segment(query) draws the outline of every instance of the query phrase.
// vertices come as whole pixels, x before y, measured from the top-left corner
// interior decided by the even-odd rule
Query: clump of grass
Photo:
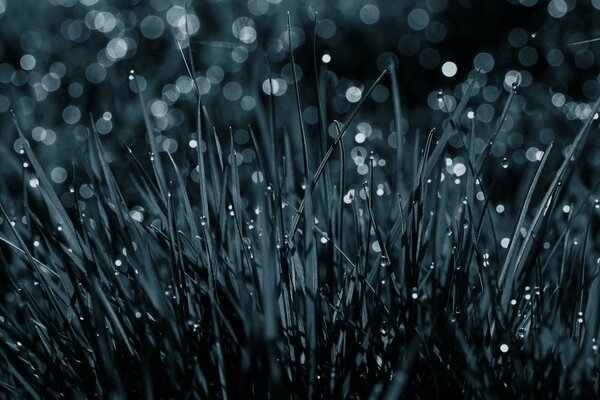
[[[74,160],[72,184],[75,208],[65,209],[14,115],[14,124],[29,168],[24,173],[22,201],[3,197],[1,234],[8,301],[0,305],[0,384],[7,397],[38,398],[449,398],[590,398],[598,395],[600,361],[596,345],[600,291],[595,233],[598,207],[589,199],[594,190],[579,195],[566,220],[557,209],[600,106],[597,101],[557,170],[551,164],[562,159],[555,144],[548,146],[538,165],[524,171],[523,187],[516,188],[513,209],[501,218],[490,203],[491,193],[505,187],[499,166],[488,156],[518,88],[514,87],[498,120],[493,121],[483,154],[473,150],[481,129],[465,112],[480,74],[474,71],[455,110],[443,104],[447,117],[423,142],[412,132],[400,132],[401,111],[398,84],[392,61],[342,122],[334,121],[336,138],[325,137],[327,100],[320,76],[314,80],[320,120],[318,132],[307,132],[302,124],[301,99],[292,55],[295,113],[288,117],[277,113],[275,105],[257,115],[261,128],[249,127],[260,178],[255,184],[243,181],[233,136],[212,123],[210,110],[198,95],[195,119],[198,146],[176,158],[158,151],[152,122],[146,114],[143,93],[137,85],[151,156],[140,160],[122,139],[124,159],[133,169],[130,176],[116,176],[92,122],[86,150]],[[377,154],[369,155],[367,180],[350,193],[346,135],[368,103],[370,90],[380,83],[391,85],[393,114],[399,131],[393,171],[375,169]],[[466,161],[466,177],[453,182],[442,171],[448,142],[455,135],[465,144],[459,150]],[[378,183],[392,181],[394,193],[376,194]],[[86,182],[94,194],[80,199],[75,188]],[[571,235],[583,218],[591,221],[577,240]],[[195,75],[191,54],[181,51],[188,73]],[[139,199],[147,211],[144,215],[131,208],[131,198]],[[40,184],[34,189],[27,187],[32,175]],[[507,243],[499,232],[513,232]],[[198,183],[191,181],[194,165]],[[486,180],[498,172],[498,180]]]

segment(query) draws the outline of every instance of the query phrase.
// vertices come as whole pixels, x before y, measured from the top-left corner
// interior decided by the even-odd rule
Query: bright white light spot
[[[331,61],[331,56],[329,54],[325,53],[326,54],[323,54],[322,58],[322,62],[327,64],[328,63]]]
[[[456,75],[457,71],[457,66],[454,62],[448,61],[449,62],[445,62],[442,66],[442,72],[444,76],[448,77],[452,77]]]
[[[500,351],[503,353],[507,353],[509,349],[509,346],[506,344],[501,344],[500,347]]]
[[[348,101],[352,103],[357,103],[355,102],[361,101],[360,100],[362,96],[362,90],[359,88],[355,86],[350,86],[346,91],[345,96]]]
[[[508,247],[510,243],[510,239],[508,238],[503,238],[500,243],[502,248],[508,248]]]
[[[455,173],[458,178],[466,173],[466,166],[462,163],[458,163],[454,165],[453,169],[454,175]]]

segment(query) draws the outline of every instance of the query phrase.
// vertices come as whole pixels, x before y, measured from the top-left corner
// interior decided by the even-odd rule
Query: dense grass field
[[[591,399],[600,396],[600,357],[597,341],[600,330],[600,216],[598,122],[600,88],[593,16],[599,14],[600,2],[512,0],[496,9],[469,0],[392,2],[255,0],[240,2],[39,0],[39,16],[16,0],[0,0],[0,153],[0,398],[282,399],[286,398],[413,399]],[[495,13],[507,18],[490,33],[484,22]],[[481,49],[472,48],[463,38],[476,41],[481,30]]]

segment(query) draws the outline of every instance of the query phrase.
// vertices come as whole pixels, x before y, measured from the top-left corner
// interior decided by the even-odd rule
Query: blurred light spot
[[[232,58],[235,62],[240,64],[245,62],[248,58],[249,53],[246,47],[241,46],[237,46],[232,50],[231,55]]]
[[[193,89],[193,83],[190,77],[184,75],[184,76],[179,77],[176,82],[176,86],[179,92],[182,93],[190,93]]]
[[[230,101],[235,101],[239,99],[242,95],[242,89],[241,85],[237,82],[233,81],[226,83],[223,88],[223,94],[226,99]]]
[[[57,90],[60,86],[60,79],[57,74],[51,72],[44,75],[41,83],[45,90],[49,91],[47,92],[52,92]]]
[[[35,52],[39,50],[42,44],[42,40],[40,36],[37,32],[30,30],[21,35],[20,40],[20,44],[22,49],[26,52],[30,53]]]
[[[517,71],[513,70],[512,70],[508,72],[507,72],[504,79],[504,86],[505,90],[510,91],[514,90],[513,89],[513,85],[519,85],[521,81],[521,73]]]
[[[224,72],[223,70],[220,66],[214,65],[210,67],[209,67],[206,72],[206,76],[209,80],[211,84],[217,84],[221,82],[222,81],[224,77]]]
[[[43,138],[42,143],[48,146],[49,146],[53,145],[56,141],[57,136],[55,132],[54,131],[50,129],[46,129],[46,135],[44,139]]]
[[[294,74],[293,70],[292,65],[291,63],[288,63],[282,67],[281,74],[282,78],[289,84],[294,84]],[[301,68],[299,65],[295,65],[296,77],[296,78],[299,83],[302,78],[303,73]]]
[[[242,109],[246,111],[250,111],[254,109],[256,104],[254,97],[250,96],[244,96],[241,101],[241,105]]]
[[[458,178],[466,173],[466,166],[462,163],[456,163],[453,167],[453,172]]]
[[[112,13],[108,12],[97,12],[93,20],[93,28],[101,32],[106,33],[110,32],[115,28],[117,24],[117,20]]]
[[[106,68],[102,65],[95,62],[88,65],[85,72],[86,78],[92,83],[97,84],[103,82],[106,77]]]
[[[252,173],[251,178],[254,183],[260,183],[264,181],[263,174],[261,171],[256,171]]]
[[[560,18],[567,14],[568,8],[568,7],[567,3],[563,0],[552,0],[548,5],[548,12],[551,16],[555,18]]]
[[[564,56],[560,49],[550,49],[546,55],[546,60],[551,66],[556,67],[560,66],[562,64],[564,60]]]
[[[44,128],[37,126],[33,128],[32,132],[32,136],[35,141],[42,141],[45,139],[46,135],[46,131]]]
[[[538,54],[536,49],[530,46],[525,46],[519,50],[518,57],[519,61],[523,66],[530,67],[536,63],[538,59]]]
[[[388,99],[389,95],[389,90],[383,85],[378,84],[373,90],[371,96],[373,100],[379,103],[385,102]]]
[[[257,35],[254,22],[251,18],[245,17],[240,17],[233,22],[232,27],[232,31],[235,37],[239,39],[242,43],[249,44],[256,40]]]
[[[269,95],[273,94],[277,96],[281,96],[283,94],[287,91],[287,85],[285,81],[281,79],[266,79],[262,85],[262,89],[265,94]]]
[[[83,93],[84,90],[83,85],[77,82],[73,82],[75,83],[70,84],[68,88],[68,91],[70,96],[75,98],[80,97]]]
[[[429,15],[425,10],[416,8],[412,10],[408,15],[408,23],[411,28],[418,31],[423,30],[427,27],[430,21]]]
[[[501,344],[500,347],[500,351],[503,353],[507,353],[509,349],[509,346],[506,344]]]
[[[167,113],[168,109],[167,105],[164,101],[160,100],[154,100],[153,102],[152,100],[150,107],[150,111],[153,116],[157,118],[161,118],[165,116]]]
[[[501,247],[505,249],[508,248],[508,247],[510,243],[510,239],[505,237],[505,238],[502,239],[500,243]]]
[[[242,28],[239,33],[239,37],[240,41],[246,44],[250,44],[256,40],[257,34],[255,28],[250,26],[245,26],[247,27]]]
[[[64,168],[60,167],[55,167],[51,172],[51,179],[56,183],[62,183],[66,180],[67,176],[67,172]]]
[[[31,70],[35,68],[36,62],[36,60],[34,56],[30,54],[26,54],[21,57],[20,61],[20,65],[23,70],[27,70],[27,71]]]
[[[200,76],[196,78],[196,84],[201,95],[207,94],[211,90],[212,84],[211,86],[211,82],[208,78]]]
[[[150,15],[145,17],[142,21],[140,25],[141,33],[142,31],[143,36],[149,39],[156,39],[160,37],[164,31],[164,24],[162,19],[154,15]]]
[[[254,15],[261,15],[265,14],[268,10],[269,4],[266,0],[249,0],[248,3],[248,10]]]
[[[473,63],[475,70],[479,70],[483,73],[489,72],[493,69],[495,62],[494,58],[491,54],[484,52],[477,54],[474,59]]]
[[[508,39],[510,45],[514,47],[520,47],[524,46],[527,42],[528,38],[528,34],[527,33],[524,29],[520,28],[514,28],[509,32]]]
[[[349,102],[354,103],[359,102],[362,96],[362,91],[363,90],[358,87],[354,86],[351,86],[346,90],[345,95],[346,98]]]
[[[109,41],[106,48],[106,52],[109,58],[113,61],[120,60],[118,59],[124,58],[127,53],[128,49],[127,43],[124,39],[120,38],[114,38]]]
[[[72,125],[78,122],[81,116],[81,113],[78,107],[71,105],[66,107],[65,107],[62,114],[63,118],[64,121],[68,124]]]
[[[455,63],[450,61],[446,62],[442,65],[442,72],[444,76],[448,77],[452,77],[456,75],[457,71],[457,67]]]
[[[335,34],[337,29],[336,25],[334,21],[330,19],[323,19],[318,21],[317,28],[317,34],[320,38],[324,39],[328,39],[332,38]]]
[[[309,124],[317,124],[318,122],[318,111],[316,107],[314,106],[309,106],[304,109],[303,114],[303,119]]]
[[[366,24],[374,24],[378,21],[380,17],[380,13],[379,9],[376,5],[372,4],[366,4],[360,9],[359,16],[362,22]]]
[[[331,56],[328,54],[326,53],[322,55],[322,62],[327,64],[327,63],[331,62]]]

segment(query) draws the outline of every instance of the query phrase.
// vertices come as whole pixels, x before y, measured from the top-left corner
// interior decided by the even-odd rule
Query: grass
[[[600,360],[596,345],[600,292],[596,202],[592,200],[596,188],[585,191],[572,175],[593,126],[600,100],[594,104],[564,158],[552,143],[537,163],[527,164],[508,210],[500,216],[490,199],[493,193],[512,187],[490,150],[511,108],[518,86],[508,94],[502,115],[487,128],[466,115],[480,72],[473,72],[455,109],[442,104],[446,117],[423,141],[413,132],[399,132],[391,169],[376,168],[377,153],[367,156],[369,171],[363,184],[351,186],[356,177],[349,167],[347,135],[369,103],[369,93],[379,83],[391,86],[391,111],[398,128],[402,117],[399,83],[393,60],[341,122],[327,120],[326,82],[316,73],[314,83],[320,121],[316,133],[303,127],[300,95],[293,54],[290,50],[294,88],[294,112],[284,116],[269,96],[270,106],[258,108],[259,127],[248,127],[257,158],[253,166],[236,163],[239,156],[231,131],[221,131],[210,117],[211,111],[198,95],[194,118],[199,146],[173,154],[158,152],[155,132],[134,72],[146,129],[147,149],[131,149],[123,138],[119,162],[132,166],[130,176],[115,175],[103,143],[92,122],[86,148],[74,160],[72,189],[89,184],[94,195],[82,199],[74,189],[75,207],[66,210],[14,114],[14,125],[22,143],[21,157],[31,165],[23,171],[23,198],[2,197],[3,284],[12,302],[0,305],[0,385],[5,398],[395,398],[593,398],[599,394]],[[443,165],[449,139],[459,135],[464,145],[455,150],[466,160],[466,174],[455,182]],[[576,194],[566,218],[561,208],[571,184]],[[181,48],[182,68],[195,75],[194,64]],[[261,172],[261,179],[249,184],[245,167]],[[130,206],[136,198],[147,210],[143,218]],[[392,190],[379,196],[377,184],[392,181]],[[488,143],[482,153],[475,152],[476,137]],[[336,134],[332,141],[325,133],[332,121]],[[146,160],[135,157],[146,150],[152,154]],[[32,176],[40,183],[30,188]],[[507,243],[501,232],[511,232]]]

